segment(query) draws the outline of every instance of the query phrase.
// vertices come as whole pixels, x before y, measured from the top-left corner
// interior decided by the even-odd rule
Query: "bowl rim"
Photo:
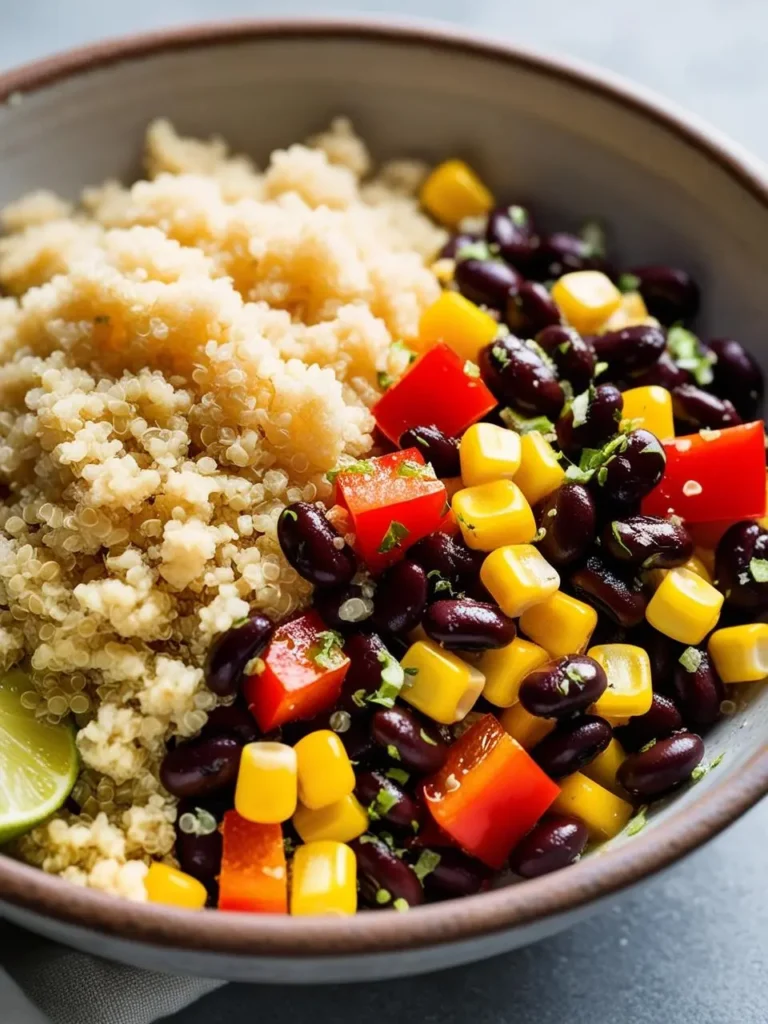
[[[647,834],[639,835],[603,855],[591,856],[565,871],[473,896],[415,909],[406,914],[362,914],[349,918],[304,918],[299,926],[287,916],[205,912],[199,927],[190,927],[190,913],[160,905],[131,903],[99,891],[63,884],[61,879],[0,854],[0,900],[54,920],[136,942],[208,953],[314,958],[411,950],[468,940],[560,916],[618,892],[666,868],[721,832],[768,792],[768,745],[751,755],[738,774],[714,783],[684,810]],[[637,113],[682,140],[717,165],[768,210],[768,178],[762,163],[720,132],[647,89],[578,61],[438,24],[410,19],[341,18],[248,19],[183,26],[106,39],[47,57],[0,74],[0,103],[18,93],[27,94],[95,69],[164,52],[261,39],[343,38],[435,47],[525,68],[560,80]]]

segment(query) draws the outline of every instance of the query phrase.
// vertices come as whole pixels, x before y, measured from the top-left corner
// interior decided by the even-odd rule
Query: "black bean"
[[[209,712],[207,721],[200,734],[201,739],[224,735],[233,736],[243,744],[253,742],[261,738],[259,729],[245,702],[239,700],[230,705],[220,705]]]
[[[505,207],[499,207],[492,211],[488,218],[486,229],[486,241],[510,265],[525,273],[532,265],[538,245],[538,238],[528,210],[521,206],[513,205]]]
[[[431,464],[437,476],[442,479],[460,476],[459,444],[457,439],[447,437],[435,424],[412,427],[400,437],[399,444],[401,449],[414,448],[420,451],[425,461]]]
[[[629,272],[639,279],[638,287],[650,314],[655,317],[664,325],[670,325],[693,318],[698,310],[699,304],[699,288],[689,274],[678,268],[659,265],[648,265],[634,268]]]
[[[719,587],[724,594],[726,603],[733,608],[753,611],[762,610],[768,607],[768,581],[764,580],[763,570],[768,559],[768,532],[757,523],[749,521],[742,521],[731,526],[721,538],[716,549],[715,574]]]
[[[536,335],[536,340],[555,362],[560,378],[569,381],[575,394],[579,394],[587,388],[593,378],[596,360],[595,350],[590,340],[579,335],[573,328],[562,325],[554,325],[545,328]]]
[[[339,586],[349,583],[357,570],[355,555],[333,527],[318,506],[305,502],[296,502],[285,508],[278,519],[277,534],[282,551],[290,564],[302,577],[318,587]]]
[[[183,871],[202,882],[206,883],[214,880],[219,874],[221,867],[223,840],[222,834],[217,829],[209,833],[200,835],[188,833],[179,828],[177,822],[175,852],[180,866]]]
[[[626,435],[621,445],[614,454],[597,473],[596,480],[599,487],[614,503],[628,505],[636,503],[654,488],[662,478],[666,463],[666,456],[662,445],[652,433],[643,429],[638,429]]]
[[[623,390],[643,386],[657,385],[672,391],[674,387],[690,382],[692,378],[689,371],[678,366],[666,350],[654,364],[645,370],[628,377],[624,383]]]
[[[619,768],[617,776],[620,783],[630,795],[643,798],[657,797],[687,781],[704,756],[704,742],[695,734],[682,732],[656,742],[649,748],[629,755]]]
[[[590,337],[591,342],[598,360],[607,362],[611,373],[620,375],[647,370],[657,361],[665,350],[666,340],[664,330],[654,325],[634,325]]]
[[[313,595],[313,603],[325,624],[330,628],[344,633],[352,631],[371,630],[373,626],[371,617],[373,606],[372,600],[365,595],[361,585],[353,583],[338,587],[318,588]],[[363,618],[351,619],[347,617],[352,607],[362,610]],[[360,602],[353,606],[349,605],[351,601]],[[340,614],[343,610],[345,617]]]
[[[177,797],[202,797],[233,785],[237,778],[242,748],[242,744],[232,736],[220,736],[195,740],[180,745],[167,752],[160,767],[160,780],[170,794]]]
[[[721,716],[720,706],[725,696],[724,688],[719,676],[706,651],[695,648],[688,648],[676,663],[672,679],[672,696],[681,713],[685,726],[699,730],[705,730],[714,724]]]
[[[653,693],[651,708],[643,715],[631,717],[627,725],[616,729],[615,733],[621,744],[628,752],[636,751],[651,741],[661,739],[683,728],[683,720],[677,708],[671,699],[658,693]]]
[[[421,720],[409,709],[401,707],[394,707],[390,709],[382,708],[376,711],[371,722],[371,734],[374,742],[387,751],[390,757],[407,771],[422,775],[429,775],[435,773],[443,766],[448,754],[448,747],[439,733],[431,723]]]
[[[370,907],[380,909],[392,908],[395,902],[401,900],[410,907],[420,905],[424,900],[423,888],[411,867],[397,856],[384,840],[367,832],[349,844],[357,859],[359,891],[362,902]]]
[[[612,384],[601,384],[587,395],[585,409],[578,408],[584,401],[583,395],[573,404],[565,409],[556,424],[556,432],[559,446],[567,455],[573,455],[584,448],[600,448],[616,434],[621,418],[623,400],[620,391]],[[579,411],[578,421],[574,414]]]
[[[558,416],[564,402],[564,393],[557,379],[554,366],[540,347],[534,342],[525,342],[511,335],[493,342],[481,350],[479,360],[483,380],[496,398],[527,416],[546,416],[553,419]]]
[[[346,731],[338,733],[347,754],[352,761],[359,765],[365,766],[382,764],[385,760],[381,750],[373,741],[367,721],[353,719],[350,726]]]
[[[425,537],[406,551],[406,558],[415,562],[424,568],[434,589],[442,580],[447,580],[458,589],[463,589],[477,578],[483,561],[486,556],[484,552],[472,551],[461,542],[440,531]],[[443,586],[438,588],[437,594],[447,588]]]
[[[636,586],[633,580],[625,579],[604,562],[599,556],[593,555],[588,558],[585,564],[572,575],[570,581],[573,588],[581,597],[604,613],[616,623],[626,629],[637,625],[644,620],[648,600],[643,591]]]
[[[593,247],[581,237],[567,232],[557,232],[542,236],[536,258],[536,275],[542,280],[550,280],[558,278],[566,273],[587,269],[594,269],[601,265],[601,261],[595,258]]]
[[[460,251],[465,247],[474,245],[480,240],[478,235],[464,232],[459,232],[451,236],[439,252],[439,258],[448,259],[455,259]]]
[[[679,431],[691,433],[703,428],[716,429],[736,425],[742,422],[741,418],[731,402],[708,392],[692,384],[683,384],[674,388],[672,392],[673,412]]]
[[[510,297],[506,306],[505,321],[510,330],[523,337],[532,337],[545,328],[562,322],[562,317],[558,307],[547,290],[543,285],[533,281],[522,281],[516,294]]]
[[[723,398],[731,401],[741,416],[748,422],[758,417],[761,408],[764,391],[764,378],[760,366],[750,353],[738,342],[732,339],[716,339],[709,342],[709,347],[718,357],[713,369],[714,378],[711,385],[711,390]]]
[[[527,675],[520,686],[519,699],[524,708],[531,714],[543,717],[566,717],[585,710],[599,698],[607,687],[607,676],[600,664],[588,656],[576,654],[547,662],[542,667]]]
[[[564,815],[548,814],[517,844],[510,857],[510,868],[517,874],[525,878],[534,878],[563,868],[575,862],[582,853],[588,841],[589,835],[586,826],[578,819]]]
[[[386,633],[407,633],[419,624],[427,602],[428,588],[427,573],[416,562],[403,560],[397,563],[381,575],[378,580],[374,597],[374,608],[372,620],[376,628]]]
[[[463,599],[444,599],[433,602],[426,610],[422,624],[428,636],[450,650],[482,651],[506,646],[514,639],[516,632],[515,623],[495,605]]]
[[[644,569],[657,568],[671,568],[685,564],[693,553],[693,541],[683,525],[658,517],[638,515],[607,523],[601,537],[603,550],[618,561]]]
[[[375,633],[354,633],[345,640],[344,652],[350,660],[350,665],[343,682],[337,708],[347,711],[353,718],[369,713],[373,709],[366,702],[382,685],[382,671],[389,659],[388,649],[380,637]]]
[[[602,718],[592,715],[583,715],[559,723],[554,730],[532,748],[530,752],[531,756],[547,775],[555,780],[580,770],[594,760],[610,743],[612,736],[611,726]]]
[[[412,797],[408,795],[398,783],[382,772],[376,771],[358,771],[355,786],[355,794],[364,807],[368,808],[369,816],[372,822],[382,821],[391,828],[404,830],[414,833],[418,831],[422,816],[422,809]]]
[[[265,615],[255,613],[246,622],[227,631],[216,640],[209,653],[206,668],[206,684],[211,691],[222,697],[230,697],[238,692],[245,667],[251,659],[259,655],[265,649],[274,628],[272,623]]]
[[[508,300],[518,292],[522,279],[519,273],[511,266],[499,260],[465,259],[458,258],[455,266],[454,279],[464,297],[475,303],[504,311]]]
[[[659,692],[668,697],[674,697],[672,685],[672,680],[678,658],[683,649],[681,645],[654,629],[649,623],[643,622],[626,637],[626,642],[640,647],[648,653],[651,664],[652,678],[654,691]]]
[[[570,564],[582,558],[595,539],[596,531],[596,513],[594,500],[588,489],[581,484],[570,482],[562,485],[539,504],[535,509],[537,525],[545,532],[538,544],[540,551],[553,566],[560,567]]]
[[[437,864],[422,878],[426,900],[432,902],[472,895],[484,889],[490,879],[490,871],[483,864],[458,850],[447,847],[439,849],[439,853],[428,852],[433,856],[439,856]],[[416,848],[408,855],[412,863],[417,864],[424,851]]]

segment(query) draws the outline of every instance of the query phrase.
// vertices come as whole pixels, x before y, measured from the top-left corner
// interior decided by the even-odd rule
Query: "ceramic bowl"
[[[186,134],[219,134],[260,161],[273,149],[318,131],[334,114],[348,114],[378,156],[466,157],[498,195],[532,201],[546,222],[575,226],[589,214],[609,224],[621,264],[660,260],[688,267],[701,283],[704,303],[699,326],[705,336],[730,334],[742,340],[768,365],[764,284],[768,276],[768,196],[764,168],[713,131],[615,78],[529,51],[434,28],[365,23],[296,21],[205,26],[105,42],[0,76],[0,204],[44,185],[74,197],[84,184],[137,175],[143,130],[150,119],[164,114]],[[768,790],[768,688],[757,685],[707,739],[709,759],[726,750],[721,766],[655,812],[642,833],[617,839],[566,871],[473,897],[410,911],[360,914],[353,919],[301,919],[208,912],[199,915],[125,902],[75,887],[0,855],[0,909],[11,920],[82,949],[151,968],[236,979],[303,982],[382,978],[424,971],[484,958],[553,933],[620,891],[662,870],[724,829]]]

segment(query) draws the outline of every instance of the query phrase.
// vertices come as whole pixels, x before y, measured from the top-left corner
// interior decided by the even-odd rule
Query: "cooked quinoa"
[[[203,664],[213,637],[256,608],[279,620],[307,601],[310,589],[282,557],[274,528],[286,503],[329,497],[327,470],[370,449],[378,373],[401,374],[409,357],[394,342],[414,336],[420,314],[441,290],[429,264],[445,237],[419,210],[414,196],[424,172],[415,162],[394,162],[372,177],[370,154],[342,118],[325,134],[274,153],[262,173],[246,157],[230,155],[223,141],[181,138],[165,120],[148,128],[145,158],[147,177],[127,189],[116,181],[85,190],[77,207],[45,191],[24,197],[3,210],[0,259],[0,442],[0,662],[29,668],[30,684],[23,703],[52,722],[73,715],[83,768],[67,809],[17,842],[19,856],[69,880],[143,901],[143,876],[152,857],[173,861],[175,803],[157,779],[167,740],[198,734],[217,699],[203,683]]]

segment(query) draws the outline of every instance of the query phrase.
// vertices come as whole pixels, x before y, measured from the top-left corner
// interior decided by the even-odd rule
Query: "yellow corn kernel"
[[[558,590],[551,597],[527,610],[520,618],[520,627],[527,636],[546,650],[554,658],[581,652],[586,648],[597,623],[597,612],[593,607]]]
[[[580,819],[586,826],[592,838],[596,840],[607,840],[617,835],[628,823],[634,812],[631,804],[590,779],[579,771],[559,781],[561,789],[551,808],[565,814],[570,814]]]
[[[480,350],[493,340],[498,330],[498,323],[486,312],[457,292],[444,291],[437,300],[424,310],[419,323],[418,346],[423,352],[442,340],[463,359],[477,363]]]
[[[765,529],[768,529],[768,510],[765,516],[761,517],[757,520],[758,524]],[[766,506],[768,509],[768,475],[766,481],[766,496],[767,502]]]
[[[583,774],[589,779],[618,796],[624,797],[626,792],[618,781],[618,770],[627,756],[619,741],[613,738],[607,747],[582,770]]]
[[[642,296],[639,292],[630,292],[622,294],[620,305],[617,308],[605,322],[600,329],[600,333],[622,329],[630,326],[648,324],[658,325],[658,321],[649,315]]]
[[[241,816],[250,821],[265,824],[280,823],[289,819],[294,813],[297,803],[297,756],[294,749],[282,743],[259,741],[244,745],[242,752],[235,792],[235,808]]]
[[[532,431],[523,435],[521,439],[521,464],[515,476],[515,482],[530,505],[534,505],[558,488],[565,478],[565,472],[553,448],[539,431]]]
[[[525,676],[549,660],[549,655],[543,648],[517,636],[511,643],[504,647],[484,652],[476,665],[485,676],[485,684],[483,695],[488,701],[498,707],[509,708],[518,700],[518,693],[520,685]]]
[[[621,294],[611,280],[604,273],[594,270],[585,270],[568,273],[559,278],[552,287],[551,296],[568,322],[580,333],[595,333],[621,304]]]
[[[490,423],[476,423],[469,427],[462,436],[459,449],[462,480],[467,487],[488,483],[502,479],[511,479],[518,470],[521,460],[521,445],[520,436],[512,430]]]
[[[369,822],[367,813],[354,794],[350,794],[333,804],[314,810],[298,805],[292,819],[292,823],[302,840],[306,843],[325,840],[343,843],[349,842],[361,835],[367,830]]]
[[[646,619],[656,629],[675,640],[686,645],[698,645],[717,623],[724,598],[711,584],[686,568],[670,569],[652,597],[646,609]]]
[[[707,583],[713,583],[712,575],[705,561],[695,552],[682,567],[688,570],[698,576]],[[670,570],[664,569],[653,569],[648,571],[645,578],[648,580],[654,589],[658,588],[665,577]],[[709,554],[704,552],[702,548],[702,553]]]
[[[555,720],[543,718],[530,714],[519,701],[503,711],[499,717],[499,721],[508,734],[514,738],[524,749],[530,750],[555,728]]]
[[[354,914],[357,908],[357,867],[356,858],[349,846],[337,841],[314,841],[298,847],[292,861],[290,911],[292,916],[301,916],[329,914],[343,916]]]
[[[472,708],[483,690],[485,678],[481,670],[429,640],[413,643],[400,662],[406,673],[406,680],[401,695],[404,700],[438,723],[449,725],[462,720]]]
[[[646,651],[633,645],[616,643],[591,647],[586,653],[603,667],[608,680],[608,687],[593,706],[593,713],[613,721],[645,714],[652,705],[652,680],[650,659]]]
[[[667,389],[656,385],[630,389],[622,393],[623,407],[622,415],[624,420],[633,422],[634,426],[646,429],[662,440],[674,437],[674,425],[671,393]]]
[[[355,784],[355,774],[347,753],[338,735],[330,730],[316,730],[302,738],[294,747],[297,758],[298,784],[298,797],[302,804],[311,809],[317,809],[336,802],[353,791]]]
[[[493,482],[463,489],[455,494],[452,503],[452,508],[458,520],[466,544],[474,550],[491,551],[506,544],[528,543],[536,536],[536,525],[530,505],[517,485],[508,479]]]
[[[486,557],[481,567],[480,574],[481,581],[489,591],[506,615],[516,618],[535,605],[548,598],[560,587],[560,575],[547,561],[536,547],[530,544],[517,544],[498,548]]]
[[[421,203],[433,217],[448,227],[456,227],[464,217],[480,216],[488,213],[493,205],[493,196],[470,167],[461,160],[451,159],[440,164],[432,171],[422,185],[420,196]]]
[[[712,634],[709,641],[708,650],[717,671],[724,683],[752,682],[764,679],[768,674],[768,623],[753,623],[719,629]]]
[[[208,894],[202,883],[190,875],[163,863],[154,860],[150,866],[145,878],[145,887],[149,901],[162,904],[194,910],[201,909],[205,906]]]

